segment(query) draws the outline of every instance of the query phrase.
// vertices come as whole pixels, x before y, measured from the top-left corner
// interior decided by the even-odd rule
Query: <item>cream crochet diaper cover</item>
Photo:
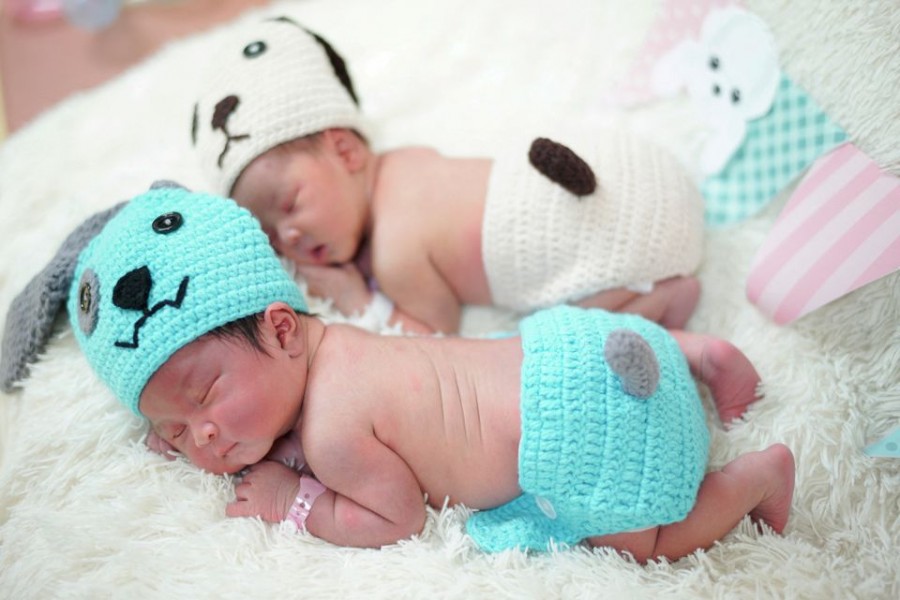
[[[670,153],[633,134],[618,130],[609,130],[596,135],[589,146],[568,146],[591,167],[598,183],[594,193],[577,197],[549,179],[529,163],[527,143],[501,155],[495,160],[489,183],[482,229],[483,259],[494,304],[524,311],[578,299],[606,289],[644,285],[674,276],[694,273],[701,260],[704,227],[702,197],[685,170]]]

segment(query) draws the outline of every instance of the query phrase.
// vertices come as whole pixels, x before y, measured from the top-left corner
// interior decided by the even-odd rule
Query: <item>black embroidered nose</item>
[[[215,107],[211,124],[214,130],[220,129],[225,130],[230,115],[235,111],[239,103],[238,97],[234,95],[229,95],[218,102]]]
[[[149,296],[152,285],[152,277],[148,267],[143,266],[126,274],[119,279],[114,287],[112,301],[115,306],[127,310],[135,310],[147,313]]]

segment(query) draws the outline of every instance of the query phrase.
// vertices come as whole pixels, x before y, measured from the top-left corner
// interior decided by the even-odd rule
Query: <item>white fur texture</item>
[[[785,328],[771,323],[746,301],[742,287],[751,260],[785,198],[784,194],[763,215],[728,230],[710,232],[702,271],[703,298],[689,328],[730,338],[754,360],[764,380],[765,395],[729,433],[714,424],[712,466],[719,466],[739,453],[782,441],[795,451],[798,463],[796,493],[786,534],[759,533],[746,519],[716,546],[672,564],[641,566],[610,552],[579,549],[542,555],[480,553],[463,532],[464,508],[432,512],[421,536],[377,551],[342,548],[252,519],[226,519],[223,509],[232,492],[229,481],[150,454],[143,446],[144,425],[115,402],[91,372],[63,324],[20,392],[0,398],[0,597],[17,599],[62,597],[457,598],[720,598],[900,598],[900,460],[866,458],[860,449],[888,432],[900,419],[900,277],[896,274],[868,286]],[[654,15],[656,1],[508,0],[420,2],[416,0],[312,0],[277,3],[262,13],[288,13],[329,39],[346,57],[378,148],[421,142],[454,154],[489,154],[507,131],[527,128],[551,136],[567,131],[587,135],[602,123],[623,122],[656,136],[691,162],[698,129],[685,102],[669,101],[615,113],[600,101],[626,69]],[[0,146],[0,313],[53,253],[65,234],[90,213],[144,190],[154,179],[169,178],[197,188],[202,180],[188,147],[195,75],[211,39],[228,34],[229,26],[172,45],[113,82],[67,100]],[[900,11],[895,0],[775,0],[747,2],[772,27],[785,68],[848,132],[860,147],[895,174],[900,173]],[[509,327],[512,316],[474,309],[465,315],[467,332]]]

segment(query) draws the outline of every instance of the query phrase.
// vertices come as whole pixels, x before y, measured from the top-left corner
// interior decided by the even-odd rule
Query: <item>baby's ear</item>
[[[332,145],[338,155],[349,171],[354,172],[363,168],[367,162],[368,148],[365,142],[356,134],[352,130],[343,128],[332,128],[323,132],[328,144]]]
[[[264,314],[263,325],[274,335],[276,342],[281,349],[288,351],[292,357],[302,355],[306,349],[305,330],[301,322],[301,318],[294,309],[284,302],[274,302],[267,307]]]
[[[91,216],[70,234],[47,266],[30,281],[22,292],[13,300],[6,318],[0,358],[0,385],[5,392],[12,391],[14,384],[25,378],[29,371],[28,364],[36,362],[37,356],[44,348],[51,334],[54,320],[67,299],[77,260],[81,252],[126,203],[123,202],[111,208]]]

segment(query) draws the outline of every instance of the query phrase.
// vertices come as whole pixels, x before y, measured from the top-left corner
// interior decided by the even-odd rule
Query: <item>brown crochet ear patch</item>
[[[536,138],[529,149],[529,161],[539,172],[568,191],[577,196],[585,196],[594,192],[597,186],[595,176],[589,165],[574,152],[570,148],[546,138]]]

